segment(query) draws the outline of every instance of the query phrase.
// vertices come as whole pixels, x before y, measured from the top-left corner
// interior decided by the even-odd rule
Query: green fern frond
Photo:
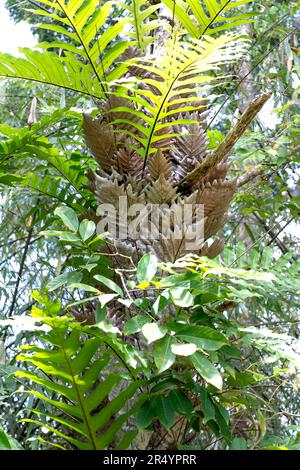
[[[54,53],[45,51],[44,53],[26,48],[20,49],[24,57],[20,57],[16,58],[9,54],[0,53],[0,76],[7,78],[22,79],[59,87],[68,90],[84,94],[95,98],[99,98],[103,96],[103,90],[99,82],[91,79],[92,75],[92,71],[89,64],[84,64],[73,55],[65,53],[65,57],[60,57]]]
[[[208,99],[207,90],[212,87],[224,83],[227,78],[219,70],[222,65],[231,63],[239,59],[245,51],[247,42],[236,35],[227,34],[217,38],[206,37],[201,40],[194,39],[189,44],[179,41],[174,43],[171,38],[164,47],[166,54],[156,57],[136,59],[132,62],[142,86],[138,86],[134,93],[127,96],[128,100],[136,104],[134,110],[131,106],[114,108],[113,112],[117,111],[138,116],[139,120],[124,118],[117,119],[113,122],[119,125],[119,130],[134,139],[137,144],[132,146],[144,159],[144,166],[149,155],[157,150],[157,146],[163,147],[165,141],[177,135],[172,131],[172,127],[178,124],[182,125],[195,123],[196,121],[182,117],[180,113],[197,110],[203,107],[203,98]],[[217,79],[211,74],[212,70],[218,71]],[[124,90],[122,87],[119,92],[120,96],[124,96]],[[136,132],[131,131],[134,126]],[[125,124],[123,130],[121,124]]]
[[[78,54],[82,58],[90,65],[94,76],[99,82],[104,81],[110,81],[109,73],[107,76],[108,69],[127,48],[130,42],[121,40],[114,44],[115,39],[122,31],[127,21],[126,19],[120,19],[115,24],[106,26],[114,2],[106,1],[101,6],[99,0],[39,0],[39,2],[50,8],[49,14],[46,10],[31,10],[36,14],[49,18],[50,24],[43,23],[36,26],[36,27],[50,30],[62,34],[68,38],[68,42],[60,42],[45,44],[41,47],[51,48],[55,47]],[[124,71],[124,66],[120,64],[119,77]],[[116,77],[116,66],[114,69],[114,80]]]
[[[52,175],[45,175],[41,176],[29,170],[25,175],[20,176],[20,175],[8,173],[0,173],[0,184],[9,186],[10,187],[16,185],[38,192],[42,196],[46,196],[79,210],[82,210],[83,205],[73,187],[60,178]]]
[[[33,14],[42,15],[49,19],[50,23],[43,23],[36,27],[48,29],[66,37],[67,41],[60,41],[38,44],[37,47],[42,48],[43,52],[26,48],[20,49],[24,57],[16,58],[8,54],[0,54],[0,76],[10,78],[16,78],[34,81],[59,87],[88,95],[95,98],[103,97],[107,90],[107,83],[120,77],[126,70],[124,63],[117,64],[118,57],[129,47],[131,41],[115,40],[122,31],[127,20],[122,20],[111,26],[105,27],[113,3],[107,2],[100,7],[98,0],[39,0],[39,3],[45,5],[50,11],[42,9],[32,10]],[[53,52],[53,48],[59,49],[59,55]],[[109,70],[113,64],[113,70]]]
[[[159,22],[156,17],[152,18],[153,14],[162,6],[161,2],[150,6],[148,0],[131,0],[129,4],[121,1],[115,3],[129,12],[128,21],[131,26],[130,30],[125,33],[136,41],[136,46],[140,49],[145,50],[148,45],[154,40],[150,33],[159,26]]]
[[[204,34],[211,35],[220,31],[227,31],[238,26],[249,22],[250,18],[253,15],[249,13],[243,14],[237,13],[229,17],[225,13],[237,7],[245,5],[254,0],[166,0],[162,0],[171,12],[173,17],[177,19],[184,27],[193,38],[201,38]]]
[[[87,191],[84,189],[88,181],[82,164],[60,154],[59,150],[54,147],[47,138],[39,135],[39,132],[56,121],[61,115],[62,111],[58,110],[53,115],[44,117],[41,122],[36,124],[30,128],[17,129],[9,126],[0,126],[0,132],[4,134],[8,137],[6,141],[0,142],[0,168],[2,172],[0,183],[10,185],[15,183],[34,190],[70,205],[82,207],[86,205]],[[46,162],[46,166],[43,167],[44,175],[40,175],[36,172],[29,171],[24,174],[24,166],[19,167],[18,162],[26,158],[34,158],[37,162],[41,161]],[[12,165],[7,166],[6,163],[7,158]],[[13,170],[15,174],[10,174]],[[51,174],[45,174],[50,171]]]
[[[42,320],[50,327],[50,331],[41,338],[46,347],[28,346],[23,347],[24,352],[17,357],[20,361],[29,363],[34,367],[33,372],[23,371],[15,372],[18,377],[42,387],[43,392],[31,389],[28,393],[35,396],[56,412],[46,413],[37,409],[31,411],[36,415],[47,419],[32,419],[26,418],[22,420],[45,427],[60,438],[81,450],[94,450],[105,449],[112,442],[123,442],[117,436],[130,416],[136,412],[144,399],[142,393],[132,406],[131,402],[142,381],[126,379],[124,372],[120,373],[120,364],[113,355],[112,351],[106,348],[104,341],[99,337],[83,338],[83,330],[81,326],[63,317],[57,318],[47,318]],[[135,433],[131,433],[133,439]],[[118,392],[113,391],[117,388]]]

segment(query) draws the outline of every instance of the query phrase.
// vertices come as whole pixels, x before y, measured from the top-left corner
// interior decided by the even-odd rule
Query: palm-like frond
[[[28,392],[47,404],[56,411],[53,415],[37,410],[31,410],[35,414],[43,419],[23,419],[47,428],[59,437],[81,450],[95,450],[104,449],[113,441],[116,448],[118,439],[117,434],[131,415],[135,412],[143,399],[142,394],[132,407],[128,403],[134,395],[141,382],[132,380],[123,387],[120,383],[124,384],[124,377],[119,371],[113,372],[116,363],[110,350],[106,348],[103,340],[99,337],[93,337],[82,339],[83,331],[81,326],[73,323],[71,328],[67,325],[66,318],[49,318],[45,320],[51,330],[40,339],[46,342],[47,347],[27,346],[23,348],[25,352],[19,355],[18,359],[35,367],[34,372],[20,371],[15,374],[42,387],[43,392],[32,389]],[[118,386],[118,393],[114,395],[113,390]],[[135,433],[131,433],[131,438],[135,437]],[[122,412],[126,404],[126,411]]]
[[[0,76],[26,79],[61,87],[92,96],[96,98],[102,97],[107,88],[106,83],[121,76],[124,72],[125,68],[124,64],[117,65],[116,62],[119,57],[132,42],[120,40],[114,43],[115,39],[121,32],[127,20],[121,20],[110,26],[106,25],[112,6],[112,2],[106,2],[100,8],[98,0],[39,0],[39,3],[45,5],[45,9],[32,10],[33,14],[42,15],[49,19],[49,23],[41,23],[38,27],[50,30],[66,37],[67,41],[54,41],[50,43],[42,43],[37,46],[47,50],[42,53],[36,50],[20,49],[25,58],[15,58],[7,54],[0,54]],[[51,48],[59,49],[59,55],[52,51],[46,51]],[[109,70],[114,63],[113,71]]]
[[[136,42],[136,46],[140,49],[144,50],[151,41],[153,41],[153,37],[150,34],[153,30],[157,28],[160,22],[155,18],[150,17],[161,7],[161,3],[157,3],[153,5],[149,5],[149,2],[146,0],[132,0],[128,3],[122,2],[115,2],[120,6],[128,11],[129,15],[128,20],[131,26],[131,28],[126,34],[132,37]]]
[[[144,159],[144,167],[149,155],[157,150],[157,147],[167,146],[171,138],[177,135],[170,126],[182,125],[195,123],[198,121],[180,116],[180,113],[192,112],[203,107],[203,99],[199,105],[199,94],[203,98],[208,88],[216,85],[216,78],[209,72],[220,69],[220,65],[231,63],[238,59],[244,51],[246,43],[235,35],[228,34],[218,38],[205,37],[201,40],[192,40],[188,45],[179,41],[174,42],[170,39],[163,49],[167,52],[156,59],[152,57],[134,60],[136,73],[140,76],[144,74],[138,70],[147,72],[141,79],[136,91],[127,96],[128,102],[137,104],[134,109],[131,105],[114,108],[114,112],[121,111],[140,119],[136,122],[131,121],[127,118],[114,119],[114,124],[118,124],[118,130],[125,133],[136,141],[135,149]],[[225,81],[225,76],[218,70],[218,85]],[[119,95],[124,96],[124,91],[122,87]],[[130,123],[131,127],[126,128]],[[136,132],[132,132],[134,127]]]
[[[230,11],[235,8],[246,4],[254,0],[162,0],[165,5],[171,10],[172,16],[178,20],[192,37],[196,38],[200,38],[205,34],[210,35],[220,31],[226,31],[232,28],[236,27],[249,21],[251,14],[248,13],[242,14],[240,12],[227,16],[226,12]]]
[[[61,33],[71,39],[71,42],[52,42],[44,46],[48,48],[56,47],[82,56],[86,62],[90,64],[94,74],[98,81],[111,80],[107,75],[107,70],[125,50],[128,46],[130,42],[120,40],[113,44],[112,43],[121,32],[127,20],[125,19],[118,20],[115,24],[104,27],[110,15],[113,2],[105,2],[100,6],[99,0],[39,0],[39,2],[51,8],[49,13],[44,10],[32,10],[36,13],[48,17],[51,23],[37,25],[38,28],[50,29],[56,32]],[[117,71],[117,67],[114,67],[114,78],[116,78]],[[62,24],[61,26],[53,23],[53,19]],[[125,68],[122,68],[121,74]]]
[[[51,125],[62,113],[62,111],[49,116],[44,117],[40,123],[35,124],[30,128],[17,129],[6,125],[4,130],[6,135],[6,140],[0,143],[0,170],[2,174],[2,183],[7,184],[12,181],[21,185],[39,192],[44,195],[52,197],[68,204],[81,207],[86,205],[87,201],[87,192],[84,188],[87,182],[83,167],[81,162],[75,162],[71,159],[60,154],[59,150],[54,147],[47,138],[39,135],[39,132],[46,127]],[[44,165],[39,172],[30,170],[25,172],[25,166],[18,163],[26,158],[33,158],[38,162],[43,162]]]
[[[55,86],[94,97],[99,99],[103,94],[103,89],[98,81],[91,79],[92,75],[91,65],[83,63],[70,53],[66,53],[64,57],[60,57],[53,52],[41,52],[27,48],[20,49],[24,57],[20,57],[16,58],[9,54],[0,53],[0,76],[8,78],[22,79]]]

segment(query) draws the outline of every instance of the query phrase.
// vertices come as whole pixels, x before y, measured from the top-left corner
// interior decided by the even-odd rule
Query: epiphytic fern
[[[24,379],[27,384],[28,393],[36,397],[45,404],[44,410],[36,409],[30,410],[37,418],[24,418],[23,421],[45,427],[53,434],[53,446],[64,447],[66,442],[81,450],[94,450],[105,449],[113,442],[115,448],[123,449],[127,447],[136,434],[135,429],[128,429],[126,434],[120,434],[129,418],[137,410],[143,399],[143,394],[133,403],[133,397],[142,382],[132,379],[119,371],[125,367],[116,358],[104,339],[96,333],[93,338],[89,334],[88,327],[84,328],[70,319],[63,317],[50,318],[45,316],[40,319],[48,328],[47,333],[38,337],[44,346],[23,346],[23,352],[17,358],[31,366],[26,370],[15,372],[19,379]],[[34,309],[34,315],[38,318],[41,314],[39,309]]]
[[[227,16],[226,13],[231,11],[231,10],[244,5],[252,1],[253,0],[162,0],[164,4],[168,7],[173,17],[180,22],[192,37],[199,38],[205,34],[210,35],[220,31],[226,31],[232,28],[236,27],[249,21],[251,14],[247,13],[241,14],[240,11]]]
[[[126,34],[132,37],[136,41],[136,45],[140,50],[145,50],[148,44],[153,41],[153,37],[151,36],[151,32],[159,26],[159,22],[156,15],[154,15],[161,6],[159,2],[149,6],[149,1],[145,0],[130,0],[128,3],[120,1],[114,2],[129,12],[128,21],[131,26],[130,30]]]
[[[74,161],[59,152],[46,137],[40,135],[41,131],[55,123],[61,116],[63,112],[56,112],[51,115],[43,118],[40,123],[36,123],[30,128],[23,128],[19,129],[11,127],[7,125],[0,127],[0,132],[7,138],[0,143],[0,170],[2,174],[2,184],[9,184],[10,178],[14,179],[14,182],[38,192],[44,195],[57,199],[70,205],[76,205],[76,200],[80,207],[84,206],[87,201],[87,191],[83,188],[87,181],[82,163]],[[38,169],[32,173],[32,168],[26,172],[23,164],[19,164],[26,158],[31,159],[38,163]]]
[[[117,78],[124,73],[124,65],[117,66],[116,61],[129,45],[131,41],[124,41],[120,40],[114,43],[115,39],[121,32],[126,22],[125,18],[102,31],[112,9],[112,2],[106,2],[100,7],[98,0],[68,0],[39,0],[39,4],[45,5],[44,9],[32,10],[34,14],[42,15],[49,19],[49,24],[40,24],[38,28],[45,28],[65,36],[69,40],[61,42],[42,43],[37,46],[44,49],[43,53],[29,49],[20,49],[25,58],[15,58],[7,54],[1,54],[0,76],[26,79],[61,87],[99,98],[104,94],[107,88],[104,82]],[[59,54],[46,50],[52,48],[59,50]],[[114,64],[112,74],[108,73],[112,64]]]
[[[171,126],[196,123],[197,121],[179,114],[203,108],[203,100],[199,105],[199,94],[204,95],[208,89],[216,84],[216,79],[211,75],[211,70],[220,71],[220,65],[234,62],[241,56],[245,49],[245,41],[240,40],[236,35],[227,34],[219,38],[206,37],[200,41],[194,40],[187,44],[179,41],[168,40],[158,58],[148,58],[136,59],[132,62],[136,65],[136,73],[139,74],[139,69],[153,75],[149,77],[140,78],[141,85],[128,96],[128,101],[136,103],[136,107],[128,106],[117,107],[112,111],[122,111],[140,119],[134,123],[127,118],[120,118],[113,121],[118,127],[118,132],[124,132],[136,141],[134,148],[144,159],[144,169],[149,155],[156,151],[158,145],[168,147],[168,141],[177,135]],[[225,76],[219,73],[217,82],[220,86]],[[124,97],[124,88],[120,92]],[[128,124],[132,125],[128,130]],[[135,127],[135,132],[131,129]]]

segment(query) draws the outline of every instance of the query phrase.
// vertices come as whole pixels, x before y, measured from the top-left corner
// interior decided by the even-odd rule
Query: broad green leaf
[[[98,281],[103,284],[111,290],[115,292],[121,296],[119,297],[123,297],[123,292],[121,288],[113,281],[101,275],[95,275],[94,278]]]
[[[124,334],[126,335],[130,335],[138,332],[141,331],[143,326],[147,323],[149,323],[149,317],[145,315],[138,315],[126,321],[124,328]]]
[[[230,450],[247,450],[247,442],[242,438],[236,438],[238,437],[234,438],[230,447]]]
[[[156,410],[154,405],[153,400],[148,400],[143,403],[143,404],[138,412],[137,417],[137,424],[138,428],[144,429],[148,427],[149,426],[156,415]]]
[[[191,307],[194,303],[194,299],[192,295],[189,290],[183,287],[172,287],[169,291],[172,300],[175,305],[184,308]]]
[[[166,327],[159,326],[157,323],[148,323],[143,326],[141,330],[143,334],[147,340],[148,344],[150,344],[155,341],[159,339],[164,337],[168,331]]]
[[[3,430],[2,426],[0,426],[0,450],[24,450],[22,446],[16,440],[10,436]]]
[[[90,220],[84,219],[80,224],[79,228],[79,232],[81,237],[83,240],[84,241],[88,240],[94,233],[96,229],[96,226],[94,222]]]
[[[184,356],[189,356],[196,352],[197,351],[197,347],[195,344],[189,343],[191,344],[173,344],[171,347],[172,352],[177,355]]]
[[[41,234],[47,236],[52,236],[59,237],[60,239],[60,240],[72,242],[79,242],[80,240],[78,236],[71,232],[63,231],[42,231]]]
[[[154,353],[153,351],[154,359],[155,363],[158,369],[158,373],[161,373],[168,369],[172,366],[175,361],[175,355],[172,351],[172,345],[175,341],[173,337],[169,336],[165,336],[158,340],[155,346]]]
[[[158,265],[157,259],[153,254],[149,253],[146,253],[140,260],[137,266],[137,278],[139,282],[140,283],[144,281],[151,281],[155,274],[157,270],[157,263]]]
[[[177,389],[171,392],[168,397],[171,401],[173,404],[173,406],[177,413],[181,414],[181,415],[190,417],[194,410],[194,406],[191,402],[182,391],[181,391]]]
[[[70,283],[72,284],[68,284],[69,289],[77,289],[82,290],[87,292],[98,293],[99,293],[99,290],[94,287],[87,284],[81,283]]]
[[[176,419],[176,410],[174,407],[174,402],[172,402],[169,398],[162,395],[160,395],[155,399],[155,403],[156,413],[160,421],[167,429],[171,427],[174,423]]]
[[[205,420],[205,422],[207,422],[215,418],[215,408],[211,398],[209,394],[205,389],[204,387],[201,387],[200,391],[201,407],[204,414]]]
[[[203,377],[205,381],[213,385],[220,390],[222,389],[222,378],[219,372],[216,368],[204,355],[199,352],[195,352],[190,358],[192,362],[199,374]]]
[[[223,346],[228,342],[227,338],[219,332],[209,327],[197,325],[191,326],[183,326],[182,328],[176,329],[176,337],[187,342],[187,343],[191,343],[202,349],[210,351],[215,351],[219,349]]]
[[[54,214],[58,216],[63,221],[64,225],[74,232],[77,232],[79,227],[79,222],[75,211],[69,207],[65,206],[63,206],[55,209]]]
[[[81,280],[83,276],[82,273],[78,272],[71,272],[67,273],[64,273],[51,280],[47,285],[47,288],[50,292],[55,290],[64,285],[67,284],[67,285],[72,284],[80,283]]]

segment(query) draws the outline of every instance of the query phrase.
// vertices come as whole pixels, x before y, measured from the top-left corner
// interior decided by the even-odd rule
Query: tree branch
[[[225,138],[217,148],[206,156],[202,163],[187,175],[179,182],[178,187],[179,190],[184,189],[204,177],[210,169],[223,160],[229,153],[235,144],[243,134],[267,101],[268,101],[272,93],[268,93],[260,96],[251,102],[248,107],[234,127],[229,132]]]

